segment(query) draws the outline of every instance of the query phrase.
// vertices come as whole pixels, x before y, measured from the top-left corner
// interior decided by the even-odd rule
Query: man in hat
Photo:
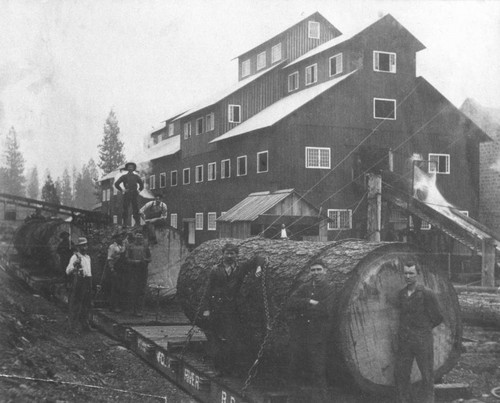
[[[241,318],[238,310],[237,299],[240,289],[245,278],[251,271],[255,271],[256,277],[260,277],[266,260],[260,256],[256,256],[251,260],[242,264],[238,263],[237,258],[239,251],[238,246],[228,242],[222,249],[223,254],[222,260],[211,269],[208,280],[207,288],[201,305],[204,319],[209,321],[209,332],[208,336],[215,367],[220,375],[229,375],[238,370],[236,360],[240,356],[247,350],[241,343],[245,338],[243,333],[244,325],[244,318]]]
[[[148,273],[148,265],[151,260],[151,254],[149,248],[144,244],[143,235],[142,233],[136,233],[135,236],[134,243],[127,246],[126,253],[126,261],[129,277],[129,282],[128,287],[129,289],[133,315],[138,317],[143,316],[142,311],[144,304],[144,299],[147,285]]]
[[[136,164],[132,162],[125,163],[126,174],[122,175],[114,184],[115,188],[119,191],[123,193],[123,199],[122,222],[123,227],[126,227],[129,207],[130,204],[132,207],[132,214],[137,227],[140,223],[138,204],[138,195],[144,188],[144,184],[141,178],[134,172],[137,168]],[[123,182],[123,188],[120,186]]]
[[[419,267],[415,261],[409,261],[404,264],[404,276],[407,285],[399,292],[397,304],[400,312],[398,336],[398,348],[395,359],[394,375],[397,394],[397,401],[401,403],[409,403],[416,400],[412,400],[410,377],[414,359],[416,361],[422,377],[421,388],[421,394],[417,401],[424,403],[434,403],[434,376],[433,367],[434,363],[433,352],[433,338],[432,329],[440,324],[443,320],[436,296],[433,291],[418,283]]]
[[[159,218],[167,218],[167,205],[161,201],[162,197],[161,193],[155,193],[155,200],[151,201],[147,203],[141,208],[139,212],[141,216],[146,222],[146,227],[148,238],[151,244],[156,244],[157,242],[154,224],[154,221]]]
[[[77,250],[75,254],[71,257],[66,269],[66,273],[73,276],[73,283],[69,301],[69,322],[70,330],[76,330],[76,324],[80,324],[82,331],[90,331],[89,320],[89,316],[91,305],[92,274],[91,271],[91,257],[87,254],[88,246],[88,242],[86,238],[80,237],[76,246]]]
[[[325,278],[325,263],[321,260],[315,260],[309,267],[309,280],[292,293],[288,300],[287,309],[289,314],[290,342],[290,348],[289,377],[298,380],[304,379],[319,387],[325,388],[327,384],[326,377],[327,341],[329,328],[328,314],[329,288]]]
[[[120,298],[123,287],[125,274],[123,268],[123,261],[125,250],[123,243],[123,234],[116,232],[112,237],[113,241],[108,249],[107,260],[105,270],[104,281],[107,286],[106,288],[109,294],[109,299],[110,307],[113,312],[121,312],[121,298]]]

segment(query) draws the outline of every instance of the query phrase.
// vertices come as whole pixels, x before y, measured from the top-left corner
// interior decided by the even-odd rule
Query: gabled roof
[[[237,91],[251,83],[260,77],[275,69],[279,66],[283,66],[284,62],[280,62],[268,68],[257,74],[251,76],[245,79],[238,82],[234,85],[219,92],[213,95],[201,102],[197,105],[176,117],[173,121],[178,120],[215,104]]]
[[[277,205],[285,199],[293,195],[298,198],[301,202],[306,204],[319,215],[319,210],[301,197],[294,189],[285,189],[272,192],[268,191],[250,193],[247,197],[217,219],[220,222],[230,222],[245,221],[250,222],[255,220],[260,216],[264,214]]]
[[[383,17],[372,23],[358,32],[353,33],[349,34],[343,34],[328,41],[322,44],[287,64],[285,68],[296,64],[315,55],[319,54],[340,44],[365,34],[372,29],[377,25],[383,22],[389,22],[394,25],[395,24],[397,28],[402,29],[413,38],[417,45],[418,50],[425,49],[425,46],[394,18],[391,14],[388,14]]]
[[[330,29],[334,31],[340,35],[342,33],[333,25],[322,15],[318,12],[314,12],[314,13],[301,20],[293,25],[285,29],[278,30],[278,33],[272,36],[268,39],[263,42],[261,42],[257,45],[242,53],[234,58],[233,59],[239,58],[244,55],[251,52],[255,49],[275,40],[278,37],[283,35],[305,21],[312,18],[321,19],[328,27]]]
[[[227,132],[211,141],[213,143],[244,134],[250,132],[272,126],[326,91],[343,81],[350,76],[354,74],[357,70],[339,77],[287,96],[276,102]]]

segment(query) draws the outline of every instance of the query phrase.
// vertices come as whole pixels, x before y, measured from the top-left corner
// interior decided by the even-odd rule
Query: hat
[[[316,265],[320,265],[324,267],[326,267],[326,265],[324,261],[320,258],[316,259],[311,263],[309,267],[316,266]]]
[[[155,194],[154,192],[154,196],[155,198],[160,197],[158,198],[163,198],[163,194],[158,192],[156,192]]]
[[[231,243],[227,243],[223,246],[222,251],[222,252],[229,251],[233,251],[238,254],[239,252],[239,247],[235,244]]]
[[[137,167],[136,163],[132,162],[128,162],[124,165],[126,166],[122,169],[120,170],[128,170],[129,165],[130,166],[133,166],[133,170],[136,170],[137,168]]]
[[[87,245],[88,243],[87,238],[83,237],[79,237],[76,245],[77,246]]]
[[[59,238],[62,239],[64,239],[70,236],[69,232],[65,231],[63,231],[59,234]]]

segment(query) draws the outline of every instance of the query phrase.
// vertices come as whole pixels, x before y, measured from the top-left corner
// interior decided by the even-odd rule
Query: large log
[[[271,317],[277,317],[271,331],[270,344],[265,353],[273,358],[266,363],[282,364],[287,362],[288,329],[284,307],[290,294],[308,278],[308,265],[320,256],[327,266],[327,277],[331,290],[329,321],[331,331],[327,342],[329,346],[328,375],[331,381],[348,380],[364,390],[378,393],[389,392],[393,385],[394,355],[398,317],[398,312],[394,302],[398,291],[405,286],[403,274],[403,263],[408,259],[417,260],[422,269],[421,279],[426,286],[436,292],[444,318],[444,323],[434,329],[436,378],[442,376],[454,366],[460,354],[461,326],[459,306],[456,294],[443,269],[436,266],[432,259],[413,246],[401,243],[378,243],[354,240],[327,243],[311,242],[300,242],[254,238],[247,240],[230,240],[240,245],[239,259],[245,261],[258,254],[269,259],[265,280]],[[221,248],[229,239],[221,239],[206,242],[194,250],[186,259],[179,274],[177,295],[187,316],[193,321],[204,291],[208,272],[221,258]],[[243,285],[237,302],[247,337],[244,341],[250,351],[257,351],[264,336],[266,322],[263,307],[262,281],[248,275]],[[420,374],[415,365],[412,374],[412,381],[420,380]],[[201,320],[196,321],[204,330],[207,324]]]

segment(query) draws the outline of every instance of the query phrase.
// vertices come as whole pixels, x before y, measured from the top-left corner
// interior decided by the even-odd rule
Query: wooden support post
[[[367,224],[367,234],[368,240],[373,241],[380,242],[381,218],[381,177],[382,176],[370,173],[368,176],[368,201]]]
[[[495,246],[494,242],[492,238],[486,238],[482,240],[482,265],[481,286],[489,286],[491,287],[495,286],[495,275],[494,271],[495,267]]]

